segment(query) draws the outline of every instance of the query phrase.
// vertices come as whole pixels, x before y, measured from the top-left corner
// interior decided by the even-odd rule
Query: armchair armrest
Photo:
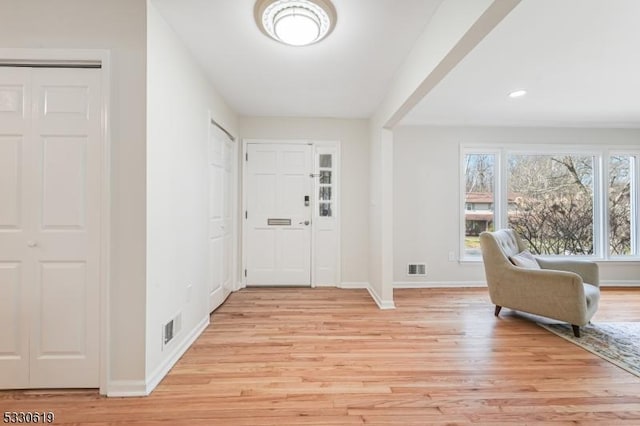
[[[583,280],[583,282],[599,287],[599,273],[598,264],[591,261],[568,259],[544,259],[536,256],[536,259],[541,268],[547,270],[552,270],[572,272],[578,274]]]
[[[492,302],[497,305],[552,318],[578,325],[584,325],[584,321],[587,311],[587,307],[582,279],[578,274],[568,271],[537,269],[528,269],[512,266],[505,269],[500,276],[497,285],[490,286],[490,291]]]

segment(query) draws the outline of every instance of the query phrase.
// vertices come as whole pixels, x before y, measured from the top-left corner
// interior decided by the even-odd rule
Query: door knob
[[[27,246],[31,248],[37,247],[38,243],[36,241],[30,240],[28,241],[27,242]]]
[[[303,225],[308,226],[310,223],[310,221],[308,220],[298,223],[301,224],[305,224]]]

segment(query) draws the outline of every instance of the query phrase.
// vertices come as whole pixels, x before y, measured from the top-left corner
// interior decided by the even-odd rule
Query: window
[[[478,234],[482,231],[508,227],[516,230],[534,253],[544,255],[592,256],[605,259],[638,257],[637,205],[638,177],[638,152],[610,152],[605,148],[596,147],[589,151],[576,147],[553,147],[541,146],[525,151],[516,146],[482,149],[464,147],[462,151],[463,219],[464,237],[462,243],[463,258],[472,259],[480,255]]]
[[[593,185],[594,157],[587,155],[553,155],[507,154],[507,198],[511,207],[507,216],[508,227],[514,229],[528,244],[531,252],[536,254],[571,255],[590,255],[594,253],[594,194]]]
[[[609,251],[612,256],[620,256],[631,255],[637,253],[632,235],[637,234],[634,230],[634,222],[632,219],[632,205],[637,207],[637,203],[632,203],[632,195],[635,192],[632,184],[634,181],[633,177],[637,160],[636,156],[622,155],[613,155],[609,157],[608,180],[608,197]]]
[[[495,161],[495,154],[482,154],[470,153],[464,156],[465,178],[465,210],[464,215],[465,229],[464,250],[467,255],[480,255],[479,235],[482,231],[494,230],[494,211],[493,207],[495,204],[494,193],[495,175],[494,171]]]
[[[333,183],[333,154],[319,154],[318,159],[318,174],[319,178],[318,191],[318,212],[320,217],[332,217],[334,213],[333,205],[334,201],[334,196],[332,195]]]

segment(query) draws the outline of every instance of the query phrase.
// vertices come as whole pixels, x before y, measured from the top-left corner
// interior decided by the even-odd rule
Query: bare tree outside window
[[[484,231],[490,231],[494,229],[494,214],[495,198],[494,193],[495,175],[494,171],[495,165],[495,156],[490,154],[467,154],[465,158],[465,240],[464,248],[466,255],[480,255],[479,234]]]
[[[515,195],[515,203],[508,216],[509,227],[515,230],[529,243],[531,251],[537,254],[581,255],[594,254],[593,234],[594,228],[593,205],[593,166],[594,160],[592,156],[569,155],[510,155],[508,159],[508,191]]]
[[[531,252],[543,255],[597,255],[605,258],[638,255],[638,240],[636,218],[638,214],[634,195],[637,190],[639,166],[637,152],[609,154],[603,150],[600,154],[582,154],[578,152],[566,154],[528,153],[489,150],[464,154],[464,221],[465,225],[464,246],[464,255],[475,256],[480,254],[478,236],[483,231],[491,231],[504,225],[517,231],[527,243]],[[496,211],[507,213],[499,224],[495,223]],[[606,211],[606,216],[596,215],[596,206],[602,206]],[[604,166],[605,173],[598,173],[597,164]],[[506,192],[495,190],[504,183]],[[503,176],[502,183],[497,180],[498,175]],[[607,223],[601,223],[606,217]]]
[[[609,241],[610,253],[615,256],[631,254],[631,168],[634,158],[627,156],[611,156],[609,160],[608,199],[609,225]]]

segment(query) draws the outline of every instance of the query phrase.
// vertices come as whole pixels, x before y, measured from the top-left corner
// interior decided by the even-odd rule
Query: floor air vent
[[[426,264],[424,263],[416,263],[414,264],[408,264],[407,273],[407,275],[412,276],[425,276],[426,274]]]

